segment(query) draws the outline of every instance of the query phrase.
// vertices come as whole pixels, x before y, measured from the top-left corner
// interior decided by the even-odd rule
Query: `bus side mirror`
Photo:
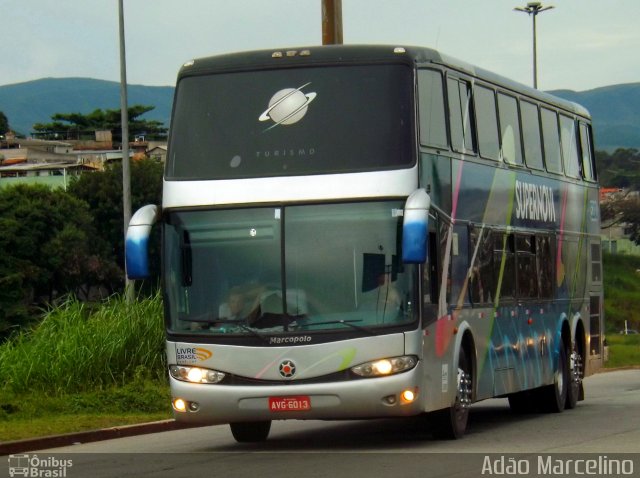
[[[149,265],[149,255],[148,246],[151,229],[159,217],[159,208],[155,205],[146,205],[136,211],[130,221],[126,236],[125,247],[126,270],[128,278],[132,280],[148,278],[150,276]]]
[[[403,217],[402,256],[403,263],[425,263],[427,256],[428,220],[429,217],[430,197],[424,189],[416,189],[408,198],[405,205]]]

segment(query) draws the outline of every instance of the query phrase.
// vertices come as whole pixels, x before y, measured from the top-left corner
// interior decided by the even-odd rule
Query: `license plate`
[[[275,412],[298,411],[305,411],[311,409],[311,402],[309,396],[291,396],[287,397],[269,397],[269,407],[270,411]]]

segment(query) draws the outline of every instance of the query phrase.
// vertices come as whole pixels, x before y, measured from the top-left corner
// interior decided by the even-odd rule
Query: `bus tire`
[[[561,344],[558,356],[558,362],[553,383],[540,389],[540,406],[544,412],[553,413],[559,413],[564,410],[567,399],[567,391],[569,383],[569,370],[566,350],[564,344]]]
[[[235,440],[240,443],[257,442],[261,442],[266,440],[269,434],[271,425],[271,421],[260,421],[256,422],[246,422],[230,423],[230,429]]]
[[[567,397],[565,405],[565,409],[574,409],[581,396],[584,394],[582,381],[583,375],[583,364],[581,356],[578,349],[574,349],[569,360],[569,383],[567,389]]]
[[[433,436],[438,439],[457,439],[462,438],[466,430],[469,413],[469,407],[471,403],[473,378],[472,377],[472,368],[464,348],[461,348],[458,363],[457,382],[457,389],[454,404],[450,407],[430,413],[430,422],[432,429]]]

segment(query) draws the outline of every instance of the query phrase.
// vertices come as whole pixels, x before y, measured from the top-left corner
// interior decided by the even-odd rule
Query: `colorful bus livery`
[[[161,206],[145,206],[132,217],[127,240],[127,271],[132,278],[146,276],[146,242],[154,222],[162,226],[163,284],[170,382],[176,419],[204,424],[229,423],[236,441],[266,440],[272,420],[421,417],[437,437],[457,438],[464,435],[471,403],[493,397],[507,397],[513,410],[563,411],[584,398],[582,379],[602,365],[602,290],[598,198],[590,118],[587,110],[422,47],[333,46],[233,54],[191,61],[179,72]]]

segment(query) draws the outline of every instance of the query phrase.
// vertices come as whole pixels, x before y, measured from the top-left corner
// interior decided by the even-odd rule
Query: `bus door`
[[[433,321],[437,319],[437,311],[440,277],[440,250],[438,228],[439,221],[437,215],[430,214],[429,220],[428,237],[427,245],[428,249],[427,259],[422,270],[422,293],[423,301],[422,308],[423,328]]]

